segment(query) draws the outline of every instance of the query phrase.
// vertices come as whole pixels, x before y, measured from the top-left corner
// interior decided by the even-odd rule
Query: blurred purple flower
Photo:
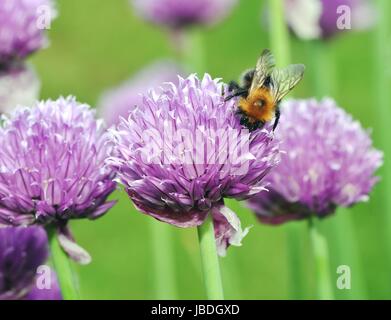
[[[151,88],[158,88],[164,85],[165,82],[172,82],[176,83],[178,78],[183,72],[179,66],[173,62],[169,61],[160,61],[147,67],[119,87],[106,92],[100,99],[99,108],[105,121],[110,125],[118,124],[120,117],[127,118],[131,110],[136,106],[142,104],[143,99],[142,95],[147,93]],[[162,91],[160,89],[156,89],[158,93]]]
[[[232,100],[225,102],[221,91],[228,88],[217,79],[214,80],[207,74],[200,80],[194,74],[185,79],[179,78],[178,85],[171,83],[161,92],[157,93],[153,91],[144,96],[142,104],[132,110],[128,119],[122,119],[116,130],[112,130],[112,139],[114,143],[113,156],[108,159],[109,165],[116,171],[128,194],[140,211],[161,221],[180,227],[194,227],[203,223],[209,213],[214,217],[215,233],[219,252],[222,256],[229,244],[238,245],[248,230],[242,230],[237,215],[224,206],[224,198],[233,198],[243,200],[264,189],[263,177],[279,162],[279,143],[275,140],[269,127],[251,132],[242,127],[236,111],[236,101]]]
[[[2,0],[0,3],[0,70],[2,65],[7,65],[13,61],[23,59],[32,53],[46,46],[48,42],[47,38],[45,34],[45,30],[49,25],[52,19],[56,18],[56,11],[52,0]]]
[[[67,227],[68,220],[84,218],[95,219],[101,216],[114,205],[114,201],[106,202],[107,197],[115,188],[112,171],[104,167],[104,162],[111,150],[102,122],[95,120],[95,114],[88,105],[78,103],[73,97],[37,103],[33,108],[20,107],[13,112],[10,117],[3,116],[3,125],[0,129],[0,178],[0,225],[28,225],[33,224],[50,225],[58,228],[60,242],[64,250],[74,259],[82,263],[89,263],[90,257],[86,252],[75,244]]]
[[[5,113],[9,112],[19,105],[27,105],[32,104],[39,98],[40,82],[34,70],[30,66],[20,65],[15,65],[0,71],[0,113]]]
[[[134,8],[139,15],[148,21],[159,25],[163,25],[174,29],[178,29],[194,25],[212,25],[220,21],[228,15],[232,11],[233,7],[237,4],[237,0],[193,0],[189,1],[177,0],[132,0]]]
[[[32,288],[36,274],[37,268],[41,265],[45,263],[48,255],[48,249],[46,232],[41,227],[5,227],[0,229],[0,300],[11,300],[22,299]]]
[[[320,102],[313,100],[294,100],[283,103],[281,120],[276,134],[282,141],[281,149],[287,152],[282,155],[281,163],[271,173],[266,179],[270,184],[270,192],[263,192],[249,200],[249,205],[255,212],[260,220],[265,223],[277,224],[292,220],[303,219],[313,215],[324,217],[334,212],[337,206],[349,207],[360,201],[366,201],[370,192],[378,179],[373,173],[382,165],[382,153],[373,148],[371,138],[361,125],[330,99],[325,99]]]
[[[286,15],[287,21],[291,29],[298,37],[306,40],[322,38],[329,38],[343,31],[350,29],[357,30],[368,29],[373,25],[376,19],[376,11],[373,2],[368,0],[285,0]]]

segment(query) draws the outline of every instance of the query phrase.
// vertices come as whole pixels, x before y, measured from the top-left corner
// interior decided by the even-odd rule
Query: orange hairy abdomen
[[[269,89],[265,88],[259,88],[250,93],[247,98],[241,98],[239,102],[239,107],[243,113],[245,113],[248,117],[254,121],[258,121],[267,122],[272,120],[275,114],[275,104],[269,91]],[[259,101],[263,101],[263,105],[262,108],[256,103]]]

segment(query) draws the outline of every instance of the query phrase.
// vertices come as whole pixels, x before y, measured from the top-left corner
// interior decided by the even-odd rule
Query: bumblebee
[[[241,116],[240,123],[245,126],[251,131],[262,127],[274,118],[273,131],[275,130],[278,124],[280,116],[280,112],[279,105],[281,101],[300,81],[303,77],[305,66],[301,64],[289,65],[288,67],[281,69],[276,68],[274,57],[270,51],[266,49],[262,53],[257,62],[255,69],[247,71],[242,75],[241,85],[234,81],[231,81],[228,88],[229,94],[225,99],[225,102],[235,97],[240,97],[238,104],[238,112]]]

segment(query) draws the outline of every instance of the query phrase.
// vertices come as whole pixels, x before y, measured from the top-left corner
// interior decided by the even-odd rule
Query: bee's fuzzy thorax
[[[243,113],[244,113],[254,122],[259,121],[264,123],[272,120],[274,116],[276,104],[274,102],[268,88],[262,87],[252,92],[245,98],[241,98],[239,102],[239,107]],[[260,101],[264,102],[261,108],[256,104]]]

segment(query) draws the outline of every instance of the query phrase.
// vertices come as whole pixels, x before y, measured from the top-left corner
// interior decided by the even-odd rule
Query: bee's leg
[[[239,88],[237,91],[230,95],[225,98],[224,101],[229,101],[231,99],[235,97],[242,96],[247,96],[248,92],[248,90],[246,89]]]
[[[249,126],[249,120],[247,116],[246,115],[242,115],[242,117],[240,119],[240,124],[247,127]]]
[[[236,91],[240,90],[241,88],[239,84],[235,81],[230,81],[228,85],[228,91],[230,92],[235,90]]]
[[[258,121],[257,124],[257,129],[262,129],[264,127],[265,123],[264,121]]]
[[[277,106],[275,114],[275,119],[273,127],[273,130],[274,132],[278,124],[281,114],[279,106]]]
[[[249,128],[249,131],[252,132],[256,130],[257,128],[258,130],[258,122],[253,122],[255,123],[251,123],[248,128]]]
[[[249,128],[249,131],[252,132],[263,127],[264,123],[265,122],[257,121],[252,123],[251,123],[248,128]]]

